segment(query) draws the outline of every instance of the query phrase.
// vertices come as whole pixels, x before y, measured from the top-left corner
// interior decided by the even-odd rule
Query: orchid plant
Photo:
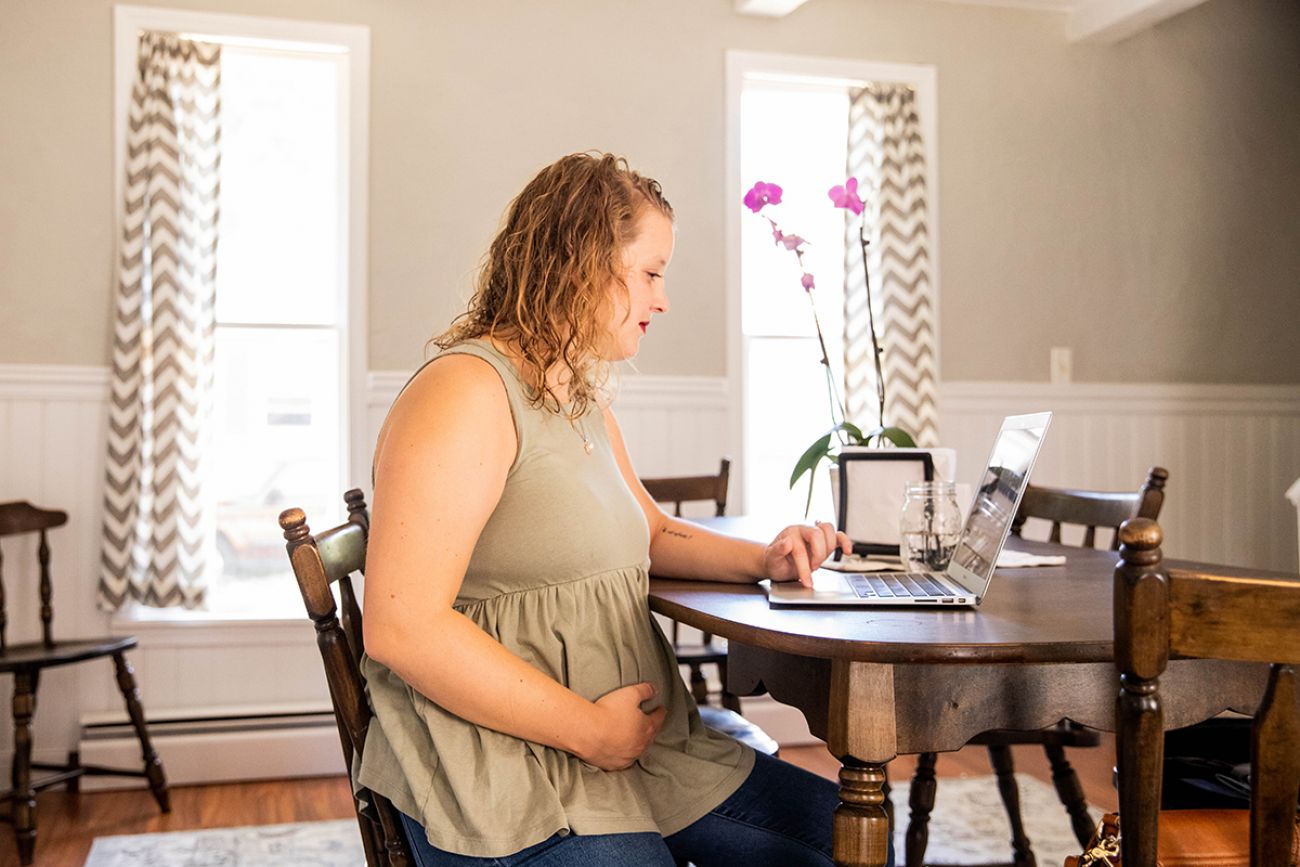
[[[800,270],[800,283],[810,302],[826,380],[832,427],[805,450],[794,466],[789,484],[792,490],[805,473],[810,474],[805,515],[810,510],[815,470],[825,460],[833,461],[840,448],[850,445],[882,445],[887,442],[899,447],[916,447],[913,438],[903,429],[885,424],[885,385],[881,362],[882,350],[877,339],[869,279],[865,280],[868,317],[875,366],[880,425],[866,432],[846,419],[844,406],[839,396],[813,297],[815,278],[804,265],[804,254],[808,241],[799,235],[785,232],[770,214],[761,213],[766,207],[780,205],[783,193],[782,187],[772,183],[758,182],[745,194],[744,203],[753,213],[767,219],[775,244],[794,254]],[[865,278],[867,274],[869,240],[863,219],[864,203],[857,192],[858,180],[852,177],[827,191],[834,207],[849,211],[859,218],[859,238]]]

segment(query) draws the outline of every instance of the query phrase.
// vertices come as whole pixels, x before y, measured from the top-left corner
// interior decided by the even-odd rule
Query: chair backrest
[[[372,714],[366,698],[365,684],[358,665],[364,649],[361,613],[352,584],[351,574],[364,572],[369,522],[363,492],[353,488],[344,495],[349,515],[346,523],[312,536],[302,509],[292,508],[281,513],[279,523],[284,533],[287,550],[308,614],[314,624],[339,731],[344,758],[355,795],[354,800],[368,865],[375,867],[403,867],[412,863],[398,812],[386,798],[357,784],[353,774],[361,759]],[[332,587],[338,584],[342,619],[341,624]]]
[[[1120,684],[1116,723],[1124,867],[1154,867],[1163,763],[1163,712],[1158,680],[1171,656],[1271,663],[1267,686],[1253,723],[1251,793],[1251,865],[1288,865],[1300,787],[1300,714],[1294,665],[1300,664],[1300,576],[1221,574],[1162,568],[1162,530],[1156,522],[1138,517],[1121,525],[1120,561],[1114,577],[1114,621],[1115,655]]]
[[[720,517],[725,515],[729,479],[730,459],[722,458],[718,475],[640,479],[653,500],[659,503],[674,505],[674,516],[680,517],[682,503],[697,501],[714,501],[716,510],[714,515]]]
[[[0,537],[39,533],[37,553],[40,571],[39,586],[40,611],[43,644],[47,647],[52,647],[54,643],[52,636],[52,586],[50,572],[50,551],[47,539],[47,530],[64,525],[67,521],[67,514],[62,511],[41,509],[25,501],[14,501],[0,504]],[[4,652],[7,646],[6,634],[7,626],[6,596],[3,580],[3,553],[0,551],[0,653]]]
[[[1061,543],[1062,524],[1080,525],[1086,527],[1082,547],[1095,548],[1097,528],[1104,528],[1116,531],[1109,549],[1117,550],[1119,546],[1118,528],[1124,521],[1139,517],[1157,520],[1164,501],[1164,488],[1169,475],[1167,470],[1159,466],[1150,468],[1146,481],[1138,491],[1133,493],[1116,493],[1046,487],[1030,485],[1026,490],[1012,528],[1012,534],[1019,536],[1028,518],[1044,519],[1052,522],[1049,542]]]

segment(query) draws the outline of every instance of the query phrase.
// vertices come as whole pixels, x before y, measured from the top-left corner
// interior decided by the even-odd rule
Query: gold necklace
[[[594,449],[594,445],[588,437],[585,430],[585,423],[578,419],[575,430],[582,442],[585,453],[589,455],[593,453]]]

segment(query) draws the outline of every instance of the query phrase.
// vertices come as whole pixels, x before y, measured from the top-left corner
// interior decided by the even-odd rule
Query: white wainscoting
[[[1171,472],[1160,522],[1165,533],[1165,556],[1292,572],[1297,570],[1296,519],[1285,492],[1300,475],[1300,387],[1155,384],[1079,384],[1060,386],[1036,383],[950,383],[941,387],[941,437],[959,451],[959,481],[976,483],[1003,415],[1051,409],[1055,415],[1033,477],[1038,484],[1105,490],[1136,490],[1153,464],[1163,466]]]
[[[949,383],[941,388],[941,425],[946,443],[958,449],[963,476],[973,480],[983,462],[1000,418],[1007,413],[1052,408],[1057,414],[1035,478],[1041,483],[1117,489],[1134,488],[1150,464],[1160,463],[1172,471],[1164,517],[1170,555],[1295,571],[1297,550],[1295,513],[1282,495],[1300,473],[1300,386],[1072,385]],[[52,535],[57,635],[102,635],[115,627],[93,603],[100,530],[107,378],[104,368],[0,364],[0,500],[22,499],[68,511],[71,520]],[[173,715],[196,708],[253,709],[327,707],[326,691],[309,623],[297,620],[235,623],[152,621],[117,626],[140,637],[140,648],[131,655],[148,711]],[[722,378],[628,376],[615,405],[639,474],[652,475],[714,472],[727,444],[727,387]],[[51,670],[43,677],[35,723],[37,760],[57,760],[78,743],[81,720],[122,712],[108,662]],[[34,545],[5,543],[4,564],[11,643],[39,638]],[[372,372],[366,410],[372,438],[406,374]],[[782,708],[756,701],[748,713],[778,735],[799,739],[799,719],[788,720]],[[7,712],[0,715],[0,776],[7,765],[11,728]]]

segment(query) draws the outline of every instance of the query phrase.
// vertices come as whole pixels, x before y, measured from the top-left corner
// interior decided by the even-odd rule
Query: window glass
[[[792,490],[787,487],[792,468],[803,451],[832,425],[828,392],[810,302],[800,283],[801,274],[795,254],[775,245],[769,223],[741,207],[741,300],[746,392],[744,427],[745,446],[744,483],[745,510],[802,519],[808,494],[807,476]],[[780,184],[784,191],[781,205],[762,211],[776,219],[783,233],[796,233],[808,241],[803,266],[817,281],[813,296],[839,396],[843,399],[843,307],[845,212],[833,206],[826,191],[846,178],[849,92],[844,85],[749,80],[742,91],[740,160],[742,188],[747,191],[757,181]],[[832,519],[833,513],[825,463],[817,472],[811,516]]]
[[[277,515],[291,505],[304,509],[314,530],[329,528],[343,520],[342,473],[346,452],[343,354],[347,224],[342,220],[343,146],[340,115],[340,56],[226,46],[222,58],[222,103],[221,206],[218,247],[214,397],[208,487],[216,507],[216,549],[221,561],[209,589],[208,610],[228,616],[301,616],[302,602],[286,556]]]
[[[217,262],[217,317],[219,322],[337,323],[345,236],[340,229],[340,159],[338,57],[226,47],[222,55],[222,115],[220,223]]]

